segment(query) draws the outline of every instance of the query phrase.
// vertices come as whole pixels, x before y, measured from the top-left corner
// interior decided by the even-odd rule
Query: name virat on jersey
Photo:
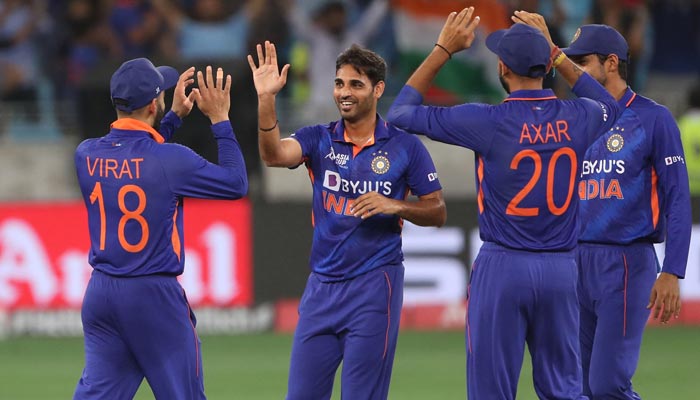
[[[105,158],[97,157],[93,159],[86,157],[87,169],[90,176],[95,176],[96,173],[99,178],[109,178],[110,176],[116,179],[120,179],[128,177],[130,179],[139,179],[141,175],[140,171],[143,158],[135,158],[119,160],[110,158]]]

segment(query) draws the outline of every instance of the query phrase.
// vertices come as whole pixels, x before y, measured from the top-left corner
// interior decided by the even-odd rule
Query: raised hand
[[[171,110],[181,119],[189,115],[194,105],[195,100],[198,94],[198,89],[194,88],[189,95],[185,95],[185,89],[195,82],[193,78],[195,71],[195,67],[190,67],[180,75],[175,88]]]
[[[264,53],[262,47],[259,43],[256,47],[258,58],[258,66],[256,66],[252,56],[248,55],[247,57],[253,76],[254,83],[258,96],[265,95],[275,95],[285,86],[290,65],[286,64],[281,71],[279,70],[275,45],[269,41],[265,41],[265,49]]]
[[[442,29],[438,38],[437,44],[443,47],[451,54],[469,48],[472,44],[475,38],[475,31],[480,21],[480,16],[472,18],[474,11],[474,7],[469,7],[462,10],[458,13],[454,12],[450,13],[445,24]]]
[[[544,18],[542,15],[536,13],[532,13],[525,11],[515,11],[513,16],[511,16],[511,20],[516,23],[522,23],[528,25],[541,31],[549,43],[551,48],[556,47],[552,40],[550,33]]]
[[[202,70],[197,72],[197,78],[199,90],[195,96],[195,100],[201,112],[207,116],[213,124],[229,119],[231,79],[231,75],[226,75],[226,79],[224,83],[224,72],[222,68],[217,68],[216,77],[216,82],[214,79],[211,66],[207,66],[205,71],[206,77],[202,74]]]

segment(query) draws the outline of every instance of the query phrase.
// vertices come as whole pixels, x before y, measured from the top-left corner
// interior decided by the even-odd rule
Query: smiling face
[[[351,65],[347,64],[342,66],[337,70],[333,94],[337,106],[342,118],[346,121],[352,123],[357,122],[365,118],[371,118],[376,114],[377,102],[384,90],[384,81],[379,81],[374,87],[369,78]]]

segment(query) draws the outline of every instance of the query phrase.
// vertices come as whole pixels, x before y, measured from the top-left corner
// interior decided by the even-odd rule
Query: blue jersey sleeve
[[[612,128],[617,120],[621,116],[623,110],[615,99],[605,88],[588,74],[584,73],[577,81],[572,89],[573,93],[577,95],[585,105],[587,116],[586,120],[588,124],[589,131],[589,144]]]
[[[660,211],[665,215],[667,224],[665,256],[662,271],[675,275],[681,278],[685,276],[692,226],[692,216],[687,169],[679,130],[670,112],[663,106],[662,112],[658,113],[654,126],[652,140],[652,160],[658,179],[658,187],[662,194],[665,204],[659,204],[663,207]]]
[[[484,135],[483,132],[490,132],[495,130],[495,123],[489,111],[493,106],[482,104],[464,104],[452,107],[421,106],[423,100],[421,95],[411,86],[405,85],[396,98],[387,115],[387,120],[395,125],[412,133],[423,134],[434,140],[464,147],[483,153],[487,152],[493,139],[493,135]]]
[[[319,126],[308,126],[300,129],[293,133],[291,137],[296,140],[300,145],[302,149],[302,158],[299,162],[299,165],[304,162],[309,161],[312,157],[312,153],[317,147],[319,139],[320,139],[318,129]]]
[[[407,171],[407,183],[412,193],[417,196],[421,196],[429,194],[442,189],[438,178],[436,169],[429,153],[420,139],[414,136],[408,136],[411,143],[410,152],[410,156],[411,164]]]
[[[246,196],[248,185],[246,168],[240,147],[234,135],[229,121],[225,121],[211,126],[218,146],[219,165],[210,163],[187,147],[174,144],[168,144],[161,146],[161,158],[166,176],[172,191],[180,196],[200,198],[227,199],[235,199]]]
[[[182,124],[182,120],[173,111],[169,111],[165,115],[160,122],[159,132],[165,141],[166,143],[174,136],[175,130],[179,128]]]

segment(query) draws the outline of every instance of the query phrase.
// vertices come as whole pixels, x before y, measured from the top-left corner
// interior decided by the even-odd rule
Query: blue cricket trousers
[[[577,293],[577,272],[575,252],[536,252],[512,250],[487,241],[482,246],[472,269],[468,291],[466,339],[467,363],[467,388],[468,398],[474,400],[502,400],[515,399],[526,342],[532,359],[534,388],[540,399],[586,399],[582,395],[582,376],[578,344],[579,312]]]
[[[403,295],[404,266],[392,265],[379,268],[345,281],[323,282],[317,273],[311,273],[299,306],[299,321],[295,332],[291,354],[287,400],[321,400],[330,399],[336,370],[342,360],[341,398],[353,400],[383,400],[387,398],[398,334]]]
[[[643,331],[650,314],[647,306],[652,288],[657,276],[658,263],[652,243],[638,243],[625,246],[579,243],[579,295],[581,311],[580,325],[580,342],[584,381],[584,392],[593,399],[640,399],[639,395],[633,391],[631,380],[637,366],[642,340]]]
[[[175,277],[165,276],[115,277],[94,270],[87,287],[82,308],[85,354],[85,368],[74,393],[74,399],[98,399],[121,400],[133,399],[143,379],[147,379],[156,399],[171,400],[205,399],[202,374],[200,342],[195,330],[196,321],[187,301],[184,291]]]

